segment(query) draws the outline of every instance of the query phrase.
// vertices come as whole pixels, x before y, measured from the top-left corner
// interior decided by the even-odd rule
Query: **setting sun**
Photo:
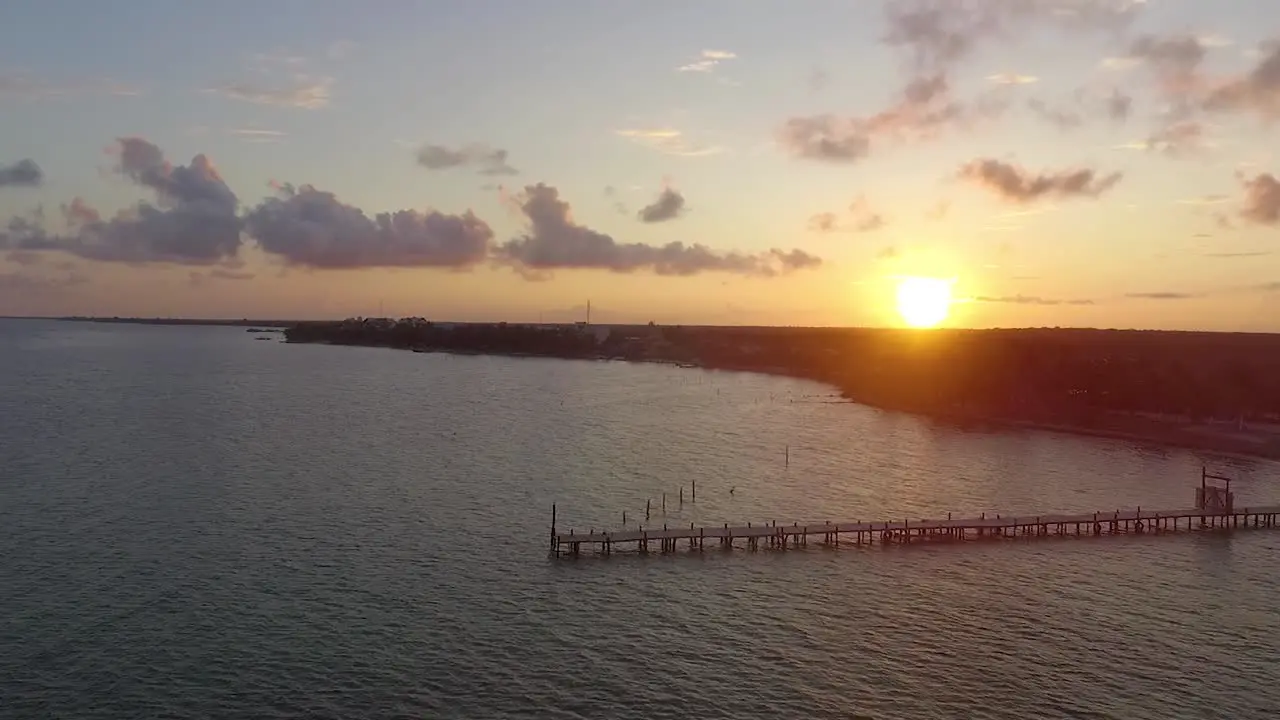
[[[897,288],[897,306],[899,314],[907,325],[918,328],[929,328],[937,326],[947,318],[953,301],[952,292],[953,280],[927,277],[904,277],[899,282]]]

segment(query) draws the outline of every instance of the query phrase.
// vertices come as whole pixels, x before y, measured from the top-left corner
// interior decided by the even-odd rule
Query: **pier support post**
[[[552,512],[550,534],[550,550],[555,551],[558,545],[556,535],[556,504],[553,503]]]

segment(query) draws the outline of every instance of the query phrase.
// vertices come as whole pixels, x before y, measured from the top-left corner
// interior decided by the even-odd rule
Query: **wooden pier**
[[[810,539],[827,546],[951,542],[1011,538],[1069,537],[1249,528],[1275,528],[1280,517],[1280,506],[1234,508],[1234,494],[1229,491],[1230,479],[1202,472],[1194,509],[1152,511],[1140,509],[1071,514],[1005,516],[1000,514],[963,519],[936,519],[776,524],[772,523],[733,526],[643,527],[620,531],[557,532],[553,508],[550,550],[555,556],[581,554],[583,546],[607,556],[616,550],[675,552],[683,545],[694,552],[710,548],[783,549],[808,546]],[[1226,480],[1226,488],[1207,485],[1208,479]]]

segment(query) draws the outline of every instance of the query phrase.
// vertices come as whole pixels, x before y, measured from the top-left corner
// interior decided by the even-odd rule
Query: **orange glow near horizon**
[[[952,293],[953,280],[939,278],[912,276],[899,278],[896,291],[897,309],[902,320],[910,327],[923,329],[936,327],[944,322],[949,316],[954,299]]]

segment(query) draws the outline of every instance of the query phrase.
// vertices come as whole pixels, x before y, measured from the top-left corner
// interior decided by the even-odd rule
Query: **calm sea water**
[[[1203,458],[1183,452],[1045,434],[960,431],[832,400],[830,388],[797,380],[630,364],[448,356],[256,341],[241,330],[0,321],[0,718],[288,717],[553,718],[1234,718],[1271,716],[1280,706],[1280,531],[891,548],[686,554],[550,560],[546,550],[551,503],[558,503],[562,528],[617,527],[624,509],[633,523],[652,499],[654,523],[847,520],[987,512],[1018,513],[1190,505]],[[1280,502],[1277,466],[1207,460],[1237,477],[1239,503]],[[698,503],[675,499],[695,479]]]

